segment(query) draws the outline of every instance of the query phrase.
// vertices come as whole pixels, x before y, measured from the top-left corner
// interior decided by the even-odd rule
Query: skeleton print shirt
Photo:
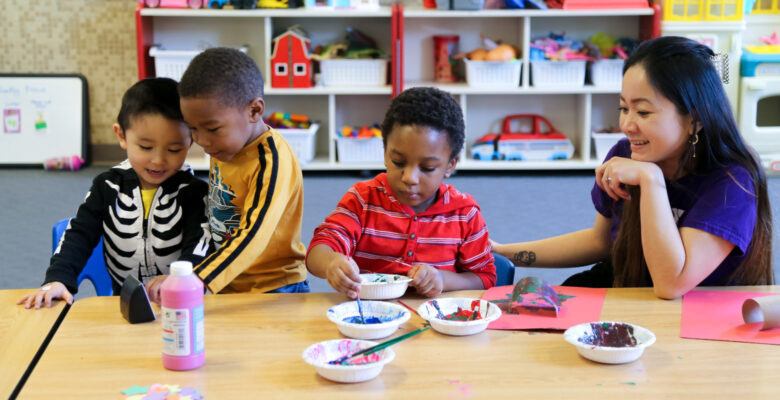
[[[129,162],[125,161],[96,177],[88,194],[78,210],[76,217],[71,220],[56,249],[46,274],[45,283],[56,281],[63,283],[74,294],[77,290],[77,279],[94,248],[102,236],[104,243],[104,260],[114,287],[114,293],[119,293],[120,286],[130,274],[144,283],[159,275],[169,273],[169,264],[176,260],[187,260],[196,265],[213,249],[209,227],[205,212],[205,201],[208,191],[207,183],[195,177],[187,165],[167,180],[158,188],[151,205],[148,219],[144,219],[144,208],[139,181]]]

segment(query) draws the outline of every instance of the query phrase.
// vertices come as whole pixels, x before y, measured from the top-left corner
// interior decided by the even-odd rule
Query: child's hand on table
[[[73,304],[73,295],[68,290],[65,285],[59,282],[51,282],[46,284],[33,293],[26,295],[16,303],[18,305],[24,303],[27,310],[33,307],[38,310],[43,303],[47,307],[51,307],[52,303],[52,299],[63,299],[69,304]]]
[[[351,257],[334,253],[335,256],[328,263],[326,277],[330,286],[339,292],[344,293],[351,298],[356,298],[360,290],[360,285],[361,281],[359,267]]]
[[[144,285],[148,296],[150,301],[159,304],[161,300],[160,296],[160,292],[161,286],[164,281],[168,275],[159,275]]]
[[[428,297],[432,297],[442,293],[444,284],[441,272],[436,268],[426,264],[415,264],[406,275],[412,279],[410,285],[416,288],[417,292],[422,295]]]

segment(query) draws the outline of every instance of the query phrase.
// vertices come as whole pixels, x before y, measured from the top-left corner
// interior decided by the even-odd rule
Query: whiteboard
[[[12,165],[41,164],[48,158],[78,155],[82,158],[88,160],[87,154],[89,117],[88,112],[88,96],[86,79],[82,75],[74,74],[0,74],[0,107],[2,114],[2,123],[0,127],[0,165]]]

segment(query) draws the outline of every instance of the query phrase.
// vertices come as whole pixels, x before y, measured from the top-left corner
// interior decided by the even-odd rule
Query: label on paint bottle
[[[186,356],[190,355],[190,330],[191,322],[188,309],[171,309],[162,307],[162,311],[163,317],[162,321],[163,335],[163,353],[174,356]],[[200,324],[202,327],[202,309],[201,312],[201,320]]]

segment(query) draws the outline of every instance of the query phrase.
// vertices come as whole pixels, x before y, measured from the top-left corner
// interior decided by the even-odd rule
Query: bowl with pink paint
[[[418,307],[417,311],[421,317],[428,321],[434,330],[448,335],[461,336],[477,334],[485,330],[490,323],[500,318],[502,312],[498,306],[488,301],[474,298],[441,298],[429,300]]]
[[[359,294],[361,299],[372,300],[382,300],[399,298],[403,296],[408,287],[409,283],[412,279],[404,275],[376,273],[366,273],[360,274],[361,280],[361,286]]]
[[[378,342],[364,340],[344,339],[338,339],[319,342],[307,347],[303,353],[303,360],[315,367],[318,374],[324,378],[335,382],[350,383],[366,381],[374,378],[380,374],[384,366],[394,359],[395,354],[392,349],[386,348],[365,356],[358,356],[343,364],[335,364],[334,361],[359,351],[378,344]]]
[[[393,303],[381,301],[369,301],[361,300],[363,312],[363,318],[361,319],[357,301],[345,302],[330,308],[327,312],[327,317],[336,324],[340,332],[345,336],[357,339],[377,339],[387,337],[393,334],[399,327],[410,319],[411,314],[406,308]]]
[[[564,332],[564,339],[575,346],[580,355],[592,361],[608,364],[621,364],[635,361],[643,354],[644,350],[655,342],[656,338],[652,331],[638,325],[624,322],[610,321],[600,321],[580,324],[571,327]]]

